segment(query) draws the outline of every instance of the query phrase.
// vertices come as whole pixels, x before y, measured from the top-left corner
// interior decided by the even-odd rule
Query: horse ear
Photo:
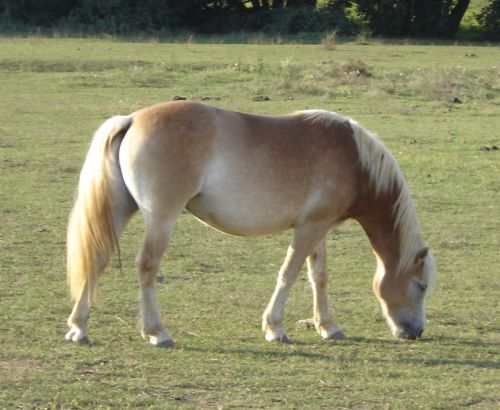
[[[427,247],[425,247],[422,249],[416,254],[415,259],[415,264],[418,264],[424,260],[424,259],[428,254],[429,248]]]

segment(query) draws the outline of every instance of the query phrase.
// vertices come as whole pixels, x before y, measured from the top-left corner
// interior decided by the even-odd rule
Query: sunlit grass
[[[499,232],[498,209],[500,191],[498,151],[480,149],[500,145],[497,134],[499,101],[498,48],[480,47],[337,43],[332,50],[320,45],[255,45],[124,43],[112,40],[30,39],[0,39],[0,313],[0,408],[176,408],[459,408],[468,407],[493,408],[499,405],[498,361],[499,347],[498,300]],[[236,110],[275,114],[310,108],[330,109],[351,116],[379,135],[401,164],[412,191],[425,237],[436,255],[439,271],[437,287],[428,304],[429,323],[423,340],[412,342],[393,341],[370,289],[375,264],[366,237],[357,224],[349,222],[327,237],[331,278],[330,297],[336,316],[349,338],[341,343],[326,343],[296,323],[311,314],[311,293],[304,274],[295,286],[286,309],[286,326],[295,343],[285,347],[264,342],[259,319],[270,297],[291,233],[254,239],[234,238],[209,229],[187,214],[181,216],[161,272],[167,281],[157,286],[163,316],[178,345],[175,350],[155,350],[139,337],[134,259],[142,237],[142,218],[134,218],[121,239],[123,275],[113,263],[101,280],[101,305],[91,311],[90,334],[94,342],[91,346],[75,346],[64,343],[65,321],[70,309],[64,275],[65,228],[80,168],[92,134],[105,118],[179,95],[200,102],[205,96],[218,97],[209,103]],[[269,101],[254,101],[255,95],[268,95]]]

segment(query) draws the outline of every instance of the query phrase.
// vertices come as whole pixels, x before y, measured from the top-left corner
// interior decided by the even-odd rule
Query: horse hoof
[[[291,342],[291,341],[286,334],[285,334],[276,339],[277,342],[283,344],[290,344]]]
[[[331,340],[345,340],[346,338],[345,334],[341,331],[338,331],[327,337],[326,339]]]
[[[161,348],[174,348],[175,346],[175,344],[173,340],[171,339],[169,339],[156,344],[155,346]]]
[[[170,338],[160,337],[154,336],[150,336],[150,343],[155,346],[161,348],[173,348],[175,345],[174,341]]]
[[[87,336],[82,337],[84,338],[76,339],[76,338],[74,339],[66,338],[67,341],[80,345],[91,345],[92,343],[89,337]]]
[[[321,337],[326,340],[343,340],[347,338],[340,328],[335,324],[332,330],[331,326],[329,329],[321,327],[319,331]],[[315,323],[313,319],[308,319],[304,320],[299,320],[299,324],[304,326],[309,329],[316,329]],[[339,330],[333,330],[337,328]]]
[[[268,333],[265,335],[265,339],[269,342],[274,342],[284,344],[290,344],[291,342],[287,335],[286,334],[278,335],[272,333]]]
[[[268,341],[277,343],[282,344],[291,344],[291,341],[286,334],[276,337],[272,339],[267,339]]]
[[[85,330],[79,328],[75,326],[72,326],[68,332],[66,333],[65,338],[68,342],[69,341],[81,344],[89,344],[91,343]]]

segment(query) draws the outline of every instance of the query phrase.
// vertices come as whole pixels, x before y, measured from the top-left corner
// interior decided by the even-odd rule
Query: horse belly
[[[269,192],[258,192],[261,190],[244,191],[232,185],[209,190],[203,190],[194,198],[188,202],[187,209],[200,220],[212,227],[226,233],[243,236],[269,234],[292,228],[300,210],[292,203],[280,201]]]

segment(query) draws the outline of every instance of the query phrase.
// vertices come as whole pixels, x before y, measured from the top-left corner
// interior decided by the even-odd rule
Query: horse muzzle
[[[424,329],[422,325],[415,325],[407,323],[403,323],[401,327],[397,329],[395,336],[398,338],[413,340],[414,340],[421,337],[423,333]]]

